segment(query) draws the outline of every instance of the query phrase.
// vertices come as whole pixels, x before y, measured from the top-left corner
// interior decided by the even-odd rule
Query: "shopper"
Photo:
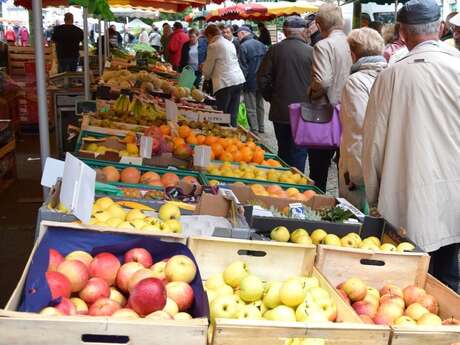
[[[182,24],[179,22],[175,22],[173,26],[174,30],[170,37],[166,50],[167,50],[167,54],[169,58],[169,61],[176,70],[178,70],[180,66],[182,48],[184,43],[188,42],[189,36],[184,32]]]
[[[460,14],[458,14],[456,15],[450,19],[449,23],[452,25],[453,36],[454,44],[456,49],[460,50]]]
[[[395,54],[395,53],[399,51],[399,53],[392,59],[391,63],[395,62],[401,57],[407,54],[408,51],[405,43],[402,39],[400,33],[400,24],[398,23],[394,26],[393,41],[386,46],[384,52],[384,56],[387,62],[390,62],[390,60]]]
[[[363,126],[369,94],[376,77],[385,68],[387,64],[383,56],[384,42],[382,38],[376,31],[369,28],[363,28],[352,30],[347,39],[350,47],[353,64],[351,68],[351,74],[342,91],[340,118],[342,129],[342,134],[340,147],[339,174],[339,196],[344,198],[363,211],[367,211],[367,204],[364,186],[363,174],[361,161]]]
[[[79,54],[80,44],[83,40],[83,30],[74,25],[73,24],[73,15],[67,12],[64,16],[64,24],[55,27],[53,32],[52,39],[56,46],[56,54],[58,62],[58,69],[59,73],[66,72],[75,72],[77,69],[79,58]]]
[[[216,25],[211,24],[207,26],[204,32],[208,40],[208,47],[207,56],[202,68],[202,72],[205,79],[211,79],[217,107],[220,110],[231,115],[231,123],[235,128],[237,124],[237,117],[240,101],[240,95],[243,83],[246,81],[239,65],[236,50],[233,44],[222,36],[220,31]]]
[[[5,39],[9,45],[15,45],[16,41],[16,35],[11,26],[7,27],[5,34]]]
[[[256,25],[258,26],[259,34],[258,40],[262,43],[267,46],[271,46],[272,42],[271,41],[271,37],[270,33],[263,22],[260,22]]]
[[[139,42],[139,43],[148,44],[149,42],[149,36],[145,28],[142,28],[138,38]]]
[[[322,39],[318,28],[316,24],[316,15],[314,14],[310,14],[306,19],[307,25],[307,29],[309,40],[310,45],[313,46]]]
[[[453,24],[451,23],[451,19],[457,15],[457,12],[450,12],[446,17],[444,21],[442,21],[442,24],[441,41],[447,41],[451,42],[453,38]]]
[[[440,21],[440,8],[435,0],[409,0],[398,12],[397,19],[401,26],[401,34],[409,50],[407,56],[381,73],[374,84],[369,99],[364,127],[363,156],[363,170],[367,196],[370,205],[377,205],[381,215],[397,228],[404,228],[409,239],[431,255],[431,272],[439,279],[460,293],[460,230],[459,223],[460,185],[460,116],[459,88],[460,82],[460,53],[444,45],[439,41]]]
[[[313,59],[313,67],[312,82],[309,94],[314,101],[324,103],[329,102],[332,106],[336,106],[340,103],[341,93],[344,85],[350,73],[350,68],[352,64],[350,51],[346,36],[343,31],[344,23],[341,8],[337,5],[330,3],[321,5],[317,14],[316,23],[323,39],[314,46]],[[332,157],[334,156],[335,150],[331,149],[309,149],[309,157],[310,177],[314,180],[317,187],[324,191],[326,190],[328,172]]]
[[[149,42],[152,47],[158,52],[160,51],[161,47],[161,34],[159,33],[159,29],[155,26],[154,25],[151,34],[150,32],[149,38]]]
[[[230,25],[223,25],[221,30],[222,32],[223,37],[233,43],[238,54],[239,48],[239,38],[234,36],[233,27]]]
[[[22,26],[19,32],[20,39],[21,45],[21,46],[25,47],[29,46],[30,40],[30,36],[28,30],[25,26]]]
[[[169,62],[169,58],[167,48],[169,41],[171,37],[172,31],[171,27],[168,23],[164,23],[162,27],[162,35],[160,40],[161,44],[161,47],[164,58],[166,62]]]
[[[311,82],[313,48],[306,41],[306,21],[298,16],[291,16],[286,18],[282,28],[286,38],[280,42],[271,46],[264,58],[257,74],[257,80],[258,88],[266,101],[270,103],[269,119],[273,122],[275,133],[278,143],[278,154],[282,160],[304,172],[307,155],[307,149],[296,146],[292,138],[288,105],[295,103],[306,102],[308,97],[306,91]]]
[[[367,13],[361,13],[360,20],[360,27],[369,27],[370,21],[371,23],[371,18],[369,14]]]
[[[250,128],[254,132],[264,133],[264,122],[265,118],[264,101],[263,96],[257,88],[256,75],[262,61],[266,53],[267,47],[263,43],[256,39],[247,27],[243,26],[238,29],[238,36],[240,43],[240,47],[238,55],[239,62],[246,81],[243,87],[243,92]]]
[[[198,87],[201,81],[201,75],[200,66],[204,63],[203,54],[200,54],[200,50],[199,33],[197,29],[193,28],[188,31],[189,41],[184,44],[182,48],[181,56],[180,71],[186,66],[192,67],[195,72],[196,79],[194,83],[195,86]]]
[[[117,47],[122,47],[123,43],[123,39],[121,35],[117,30],[115,25],[111,24],[113,25],[110,25],[109,30],[111,31],[111,35],[108,35],[112,37],[114,42],[112,44]]]

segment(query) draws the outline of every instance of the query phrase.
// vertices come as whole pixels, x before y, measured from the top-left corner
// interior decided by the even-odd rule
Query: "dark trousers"
[[[445,284],[458,293],[460,293],[460,243],[457,243],[442,247],[436,251],[429,253],[431,257],[430,264],[430,273]]]
[[[308,153],[310,174],[309,177],[315,181],[315,186],[325,192],[327,183],[328,173],[331,162],[331,160],[335,153],[335,149],[308,149]]]
[[[68,72],[76,72],[78,64],[79,58],[77,57],[75,58],[59,58],[58,61],[58,71],[59,73]]]
[[[222,111],[231,115],[231,125],[236,128],[237,124],[237,115],[239,110],[240,98],[241,93],[242,85],[235,85],[218,90],[215,94],[216,102],[217,109]]]
[[[296,146],[293,140],[291,130],[290,124],[280,123],[273,122],[275,133],[277,139],[278,145],[278,156],[284,161],[288,164],[295,167],[301,171],[301,172],[305,172],[305,166],[308,153],[307,149],[300,147]]]

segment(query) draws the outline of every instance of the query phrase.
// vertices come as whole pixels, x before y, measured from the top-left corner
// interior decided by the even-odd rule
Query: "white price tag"
[[[124,156],[120,158],[120,163],[129,164],[138,165],[142,165],[143,161],[143,158],[141,157],[136,157]]]
[[[152,151],[153,141],[152,137],[148,136],[141,136],[140,143],[140,155],[141,157],[150,159],[152,156]]]
[[[193,155],[194,162],[194,166],[201,167],[205,168],[208,167],[211,161],[211,147],[206,145],[199,145],[194,147],[194,157]]]
[[[177,123],[178,109],[176,103],[166,99],[165,102],[166,113],[166,117],[167,121],[174,122],[172,123]]]

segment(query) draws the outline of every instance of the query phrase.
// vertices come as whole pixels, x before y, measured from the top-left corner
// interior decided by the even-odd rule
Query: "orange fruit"
[[[221,144],[219,143],[215,143],[211,145],[211,148],[215,155],[218,156],[224,151],[224,150]]]
[[[206,138],[205,136],[200,134],[201,135],[197,135],[197,137],[196,135],[197,143],[200,145],[204,143],[205,143]]]
[[[255,149],[257,145],[252,141],[248,141],[246,144],[247,146],[253,149]]]
[[[236,146],[240,149],[246,146],[246,144],[240,141],[238,142],[237,142]]]
[[[315,194],[316,196],[316,192],[312,190],[307,190],[302,193],[307,197],[307,200],[311,199]]]
[[[252,161],[258,164],[262,163],[262,162],[264,159],[264,152],[260,150],[255,150],[252,159]]]
[[[240,152],[241,152],[242,156],[242,161],[247,162],[249,162],[248,163],[252,161],[253,153],[253,151],[248,147],[243,147]]]
[[[217,137],[210,135],[212,136],[207,136],[205,140],[205,144],[209,146],[212,146],[212,144],[216,143],[218,139]]]
[[[193,133],[188,136],[187,135],[186,142],[189,144],[196,145],[198,143],[197,138]]]
[[[164,135],[170,135],[171,131],[170,127],[167,125],[162,125],[158,128],[160,128],[160,132]]]
[[[231,145],[232,143],[231,139],[229,138],[224,138],[222,141],[222,145],[224,148],[225,149]]]
[[[215,159],[215,155],[213,151],[211,149],[211,152],[210,159],[213,160]]]
[[[233,156],[230,152],[224,151],[220,154],[219,158],[220,160],[229,162],[233,161]]]
[[[225,150],[228,152],[233,153],[238,151],[238,147],[236,145],[232,144],[228,146],[227,146]]]
[[[179,137],[175,137],[172,139],[174,146],[175,147],[176,147],[180,145],[185,144],[185,142],[183,138]]]
[[[183,138],[185,138],[189,136],[192,132],[192,131],[187,125],[183,125],[179,127],[178,132],[179,136]]]
[[[267,165],[268,165],[272,167],[281,167],[281,163],[278,161],[273,159],[269,159],[266,161]]]
[[[237,151],[232,153],[233,155],[233,161],[238,162],[240,162],[242,159],[242,153],[240,151]]]

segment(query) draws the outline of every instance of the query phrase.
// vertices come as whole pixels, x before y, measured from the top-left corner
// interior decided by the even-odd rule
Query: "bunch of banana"
[[[130,107],[130,101],[128,96],[126,95],[120,95],[113,105],[113,112],[121,114],[126,113],[129,111]]]
[[[135,118],[139,118],[141,115],[142,110],[143,106],[142,102],[139,99],[135,98],[134,98],[130,105],[129,110],[129,112],[133,114]]]

